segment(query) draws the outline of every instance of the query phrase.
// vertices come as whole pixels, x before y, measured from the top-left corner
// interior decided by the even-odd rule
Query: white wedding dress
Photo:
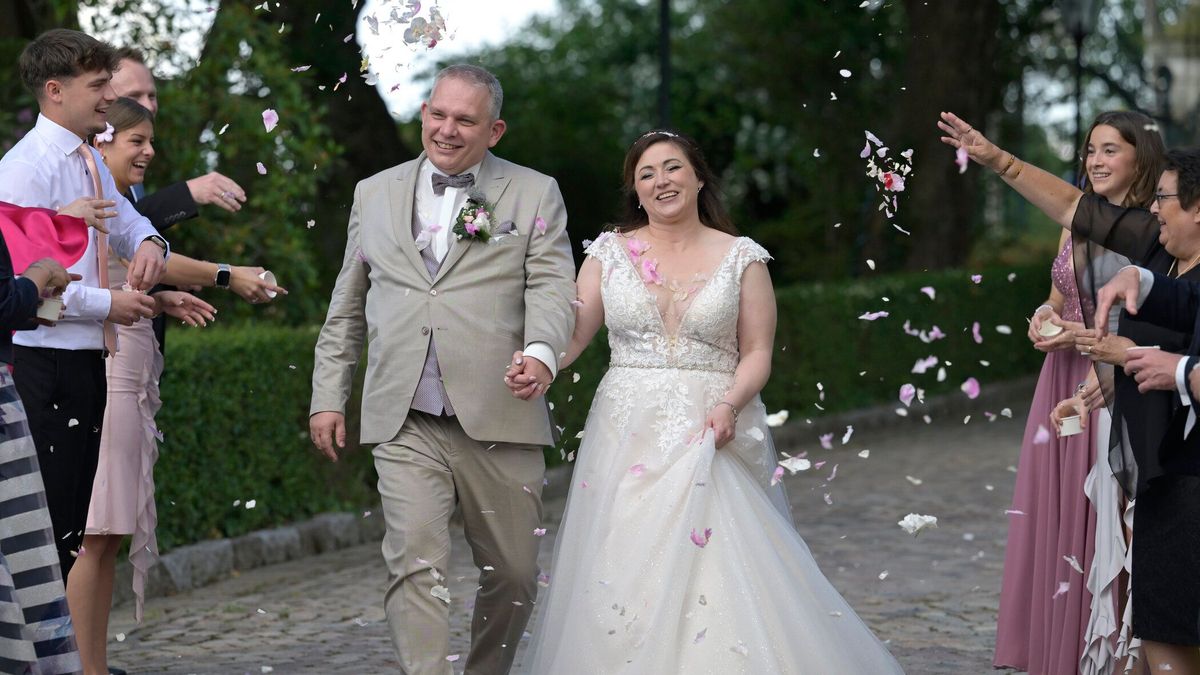
[[[708,412],[730,388],[738,361],[737,325],[742,272],[753,262],[769,260],[768,252],[748,238],[738,238],[709,278],[692,280],[692,288],[645,285],[623,237],[609,233],[592,244],[586,253],[602,263],[602,294],[612,359],[590,410],[549,578],[525,662],[532,673],[545,675],[801,673],[840,675],[902,673],[900,666],[821,573],[791,520],[782,485],[770,485],[776,458],[761,400],[756,399],[740,413],[735,439],[717,451],[712,432],[699,436]],[[689,305],[681,311],[661,311],[657,301],[664,290]]]

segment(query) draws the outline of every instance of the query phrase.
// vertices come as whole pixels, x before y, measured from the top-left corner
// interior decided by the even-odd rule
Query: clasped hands
[[[514,397],[523,400],[531,400],[547,392],[553,379],[552,375],[549,369],[541,360],[525,355],[521,350],[513,353],[512,362],[506,370],[504,377],[504,382]]]

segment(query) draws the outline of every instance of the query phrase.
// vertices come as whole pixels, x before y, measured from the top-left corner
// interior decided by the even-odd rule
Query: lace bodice
[[[587,254],[602,263],[601,289],[613,367],[678,368],[733,373],[739,361],[737,334],[741,281],[744,270],[752,262],[770,260],[770,255],[759,245],[747,237],[738,238],[712,272],[703,279],[694,280],[687,298],[679,302],[677,314],[669,329],[655,293],[646,284],[626,245],[627,240],[613,233],[604,233],[587,250]]]
[[[1070,321],[1082,321],[1082,314],[1080,306],[1080,299],[1075,278],[1072,255],[1071,243],[1068,239],[1052,263],[1051,272],[1053,286],[1065,297],[1061,318]]]

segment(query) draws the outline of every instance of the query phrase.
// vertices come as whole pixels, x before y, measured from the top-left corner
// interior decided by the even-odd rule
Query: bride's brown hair
[[[619,232],[630,232],[648,224],[648,216],[640,207],[634,184],[637,164],[647,149],[656,144],[666,142],[672,144],[681,149],[703,187],[698,197],[698,209],[700,222],[709,227],[736,236],[738,232],[722,202],[718,179],[709,167],[697,144],[691,139],[676,132],[658,129],[645,133],[633,143],[624,160],[622,192],[623,215],[614,229]]]

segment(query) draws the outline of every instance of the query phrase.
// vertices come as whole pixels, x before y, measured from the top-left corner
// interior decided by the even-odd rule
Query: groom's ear
[[[507,127],[505,121],[501,119],[496,119],[491,126],[491,134],[489,140],[489,148],[494,147],[505,133]]]

